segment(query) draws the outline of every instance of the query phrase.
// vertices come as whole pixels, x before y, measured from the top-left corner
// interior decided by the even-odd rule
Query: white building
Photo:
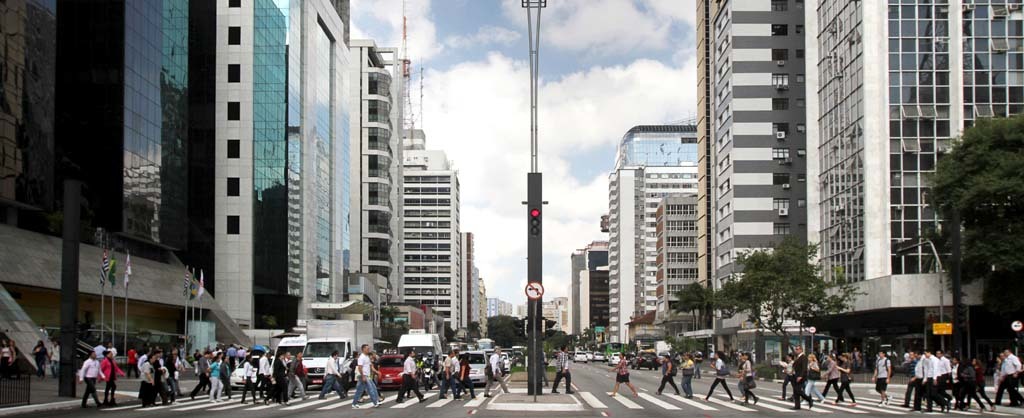
[[[616,169],[609,175],[609,272],[609,327],[607,331],[612,342],[628,342],[628,321],[657,309],[657,249],[656,212],[662,197],[678,195],[695,195],[697,190],[697,160],[696,127],[692,125],[635,126],[625,134],[618,147]]]
[[[425,149],[425,136],[422,130],[412,130],[404,143],[403,169],[404,183],[403,199],[404,225],[403,255],[404,267],[404,298],[406,302],[431,306],[445,317],[446,324],[454,330],[466,326],[461,322],[463,301],[462,254],[458,174],[443,151]]]
[[[490,317],[502,315],[505,316],[512,316],[513,312],[513,305],[510,303],[497,298],[486,298],[486,316]]]

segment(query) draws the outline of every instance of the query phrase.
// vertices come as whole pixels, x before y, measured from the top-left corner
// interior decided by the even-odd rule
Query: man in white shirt
[[[949,402],[953,398],[946,392],[952,385],[952,365],[950,359],[945,356],[943,352],[940,350],[936,352],[935,358],[938,360],[938,366],[937,375],[938,373],[937,385],[938,393]]]
[[[402,386],[398,393],[396,402],[401,404],[408,395],[409,397],[410,392],[414,392],[419,400],[419,402],[423,402],[426,398],[418,391],[418,385],[416,381],[416,377],[418,370],[416,363],[416,352],[410,348],[403,363],[403,370],[401,374],[402,380]]]
[[[257,374],[258,384],[257,388],[259,391],[261,398],[265,400],[269,396],[272,391],[271,385],[270,383],[272,371],[272,354],[268,351],[265,355],[261,356],[258,363],[258,369]]]
[[[83,364],[79,372],[79,383],[86,383],[86,388],[82,400],[81,408],[87,408],[87,401],[90,395],[91,395],[98,408],[101,405],[98,398],[95,386],[98,378],[102,379],[106,378],[101,369],[100,364],[94,351]]]
[[[886,391],[891,378],[892,368],[891,362],[884,351],[879,351],[876,362],[874,375],[875,379],[875,390],[880,394],[881,398],[879,405],[879,407],[889,403],[889,398]]]
[[[943,412],[948,412],[949,404],[945,398],[939,395],[936,386],[936,381],[939,375],[940,361],[929,352],[926,351],[924,360],[922,361],[924,364],[925,394],[927,398],[926,408],[925,412],[932,412],[933,403],[938,404]]]
[[[489,359],[489,364],[485,367],[486,382],[484,398],[490,398],[489,392],[494,382],[498,383],[505,394],[509,394],[509,391],[502,375],[501,360],[501,353],[502,351],[500,347],[496,347]]]
[[[1009,392],[1010,406],[1020,406],[1024,405],[1024,399],[1017,389],[1019,378],[1023,369],[1020,359],[1009,350],[1003,352],[1004,359],[1001,367],[1002,381],[998,386],[997,390],[996,403],[1001,403],[1002,393],[1004,390]]]
[[[346,396],[342,390],[341,381],[343,377],[341,373],[341,363],[340,354],[336,349],[326,363],[324,378],[320,392],[319,399],[325,399],[326,394],[334,390],[342,400]]]
[[[372,365],[369,354],[370,350],[367,344],[361,345],[361,353],[357,360],[356,375],[356,380],[357,384],[352,406],[355,409],[360,409],[359,402],[364,392],[369,393],[374,408],[379,407],[379,402],[372,376]]]
[[[449,384],[452,389],[453,398],[457,400],[461,398],[463,389],[460,381],[458,375],[461,368],[461,364],[459,358],[459,350],[453,350],[452,352],[450,372],[450,380]]]
[[[99,345],[98,345],[93,348],[93,352],[96,354],[96,358],[101,359],[105,357],[106,349],[107,351],[108,347],[111,343],[110,342],[106,342]]]

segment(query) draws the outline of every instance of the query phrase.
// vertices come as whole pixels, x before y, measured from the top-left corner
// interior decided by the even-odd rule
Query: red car
[[[378,365],[381,374],[379,384],[379,388],[384,389],[400,389],[402,384],[402,373],[404,364],[404,356],[400,355],[384,355],[379,358]]]

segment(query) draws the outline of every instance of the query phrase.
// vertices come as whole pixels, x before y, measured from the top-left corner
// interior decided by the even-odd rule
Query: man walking
[[[572,394],[571,375],[569,368],[570,361],[566,346],[563,345],[560,350],[556,355],[555,363],[556,367],[556,374],[551,393],[555,394],[559,393],[557,389],[561,380],[564,378],[565,382],[566,394]]]
[[[1022,371],[1021,360],[1008,349],[1003,352],[1003,359],[1000,370],[1002,378],[998,383],[995,404],[1001,404],[1002,394],[1006,390],[1009,394],[1010,402],[1009,406],[1014,407],[1018,407],[1024,405],[1024,400],[1018,390],[1019,378]]]
[[[330,359],[327,362],[325,369],[324,379],[319,396],[319,399],[324,399],[327,393],[334,391],[338,394],[340,399],[344,399],[346,395],[343,393],[341,381],[342,375],[340,371],[341,367],[339,352],[336,350],[332,352]]]
[[[461,363],[459,359],[459,349],[452,350],[450,368],[449,372],[450,376],[449,386],[452,388],[452,392],[453,398],[457,400],[461,399],[463,389],[458,375],[461,368]]]
[[[944,397],[939,396],[936,383],[939,375],[939,360],[932,355],[932,353],[925,351],[923,360],[924,366],[924,392],[927,399],[925,412],[930,413],[932,412],[933,403],[938,404],[943,412],[948,412],[949,405]]]
[[[420,402],[424,402],[425,398],[418,389],[418,385],[416,381],[417,368],[416,359],[416,353],[414,350],[410,349],[403,363],[403,370],[401,375],[402,379],[402,386],[398,393],[396,401],[397,403],[401,403],[410,395],[410,391],[414,393]]]
[[[210,389],[211,385],[210,379],[208,374],[210,363],[210,353],[208,352],[200,357],[196,362],[196,366],[195,371],[198,376],[199,382],[195,388],[192,391],[190,395],[191,399],[194,400],[197,394]]]
[[[938,394],[944,398],[949,403],[952,399],[951,395],[946,391],[951,388],[952,380],[952,367],[950,359],[946,357],[942,351],[936,351],[935,357],[938,362],[937,372],[938,376],[937,381],[937,388]]]
[[[879,351],[874,373],[875,387],[875,391],[881,396],[881,400],[877,406],[889,405],[889,397],[886,392],[889,383],[892,370],[891,362],[884,351]]]
[[[260,359],[258,363],[258,388],[261,399],[266,400],[273,392],[271,385],[271,371],[272,355],[268,350]]]
[[[509,392],[502,375],[501,362],[501,348],[496,346],[494,353],[489,357],[488,365],[485,369],[486,382],[484,398],[490,398],[489,392],[492,386],[495,381],[499,384],[504,394],[508,394]]]
[[[794,406],[790,409],[797,410],[801,410],[801,400],[807,400],[809,409],[813,409],[813,399],[807,394],[806,387],[807,383],[808,359],[803,350],[802,346],[796,346],[794,349],[795,358],[792,365],[793,372],[792,377],[794,396]]]
[[[79,372],[79,383],[86,383],[86,389],[83,395],[81,407],[87,409],[87,399],[91,396],[98,407],[102,406],[97,396],[96,385],[97,380],[106,378],[101,369],[101,365],[96,355],[96,351],[92,351],[89,355],[88,359],[84,362]]]
[[[372,371],[372,364],[369,355],[370,350],[367,344],[361,345],[361,353],[357,360],[356,373],[356,391],[353,400],[352,407],[355,409],[360,409],[359,402],[364,392],[368,392],[374,408],[379,407],[379,403],[376,390],[373,390]]]
[[[451,377],[452,369],[452,355],[451,352],[446,356],[445,355],[441,363],[441,367],[439,379],[439,399],[446,399],[446,392],[451,388],[453,395],[455,394],[454,389],[450,387]]]

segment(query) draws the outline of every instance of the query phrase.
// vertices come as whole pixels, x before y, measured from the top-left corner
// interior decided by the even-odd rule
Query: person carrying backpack
[[[665,387],[666,383],[670,385],[675,391],[676,395],[680,395],[680,391],[673,379],[677,373],[677,368],[671,359],[670,354],[666,353],[662,358],[661,363],[662,381],[656,393],[660,396]]]

